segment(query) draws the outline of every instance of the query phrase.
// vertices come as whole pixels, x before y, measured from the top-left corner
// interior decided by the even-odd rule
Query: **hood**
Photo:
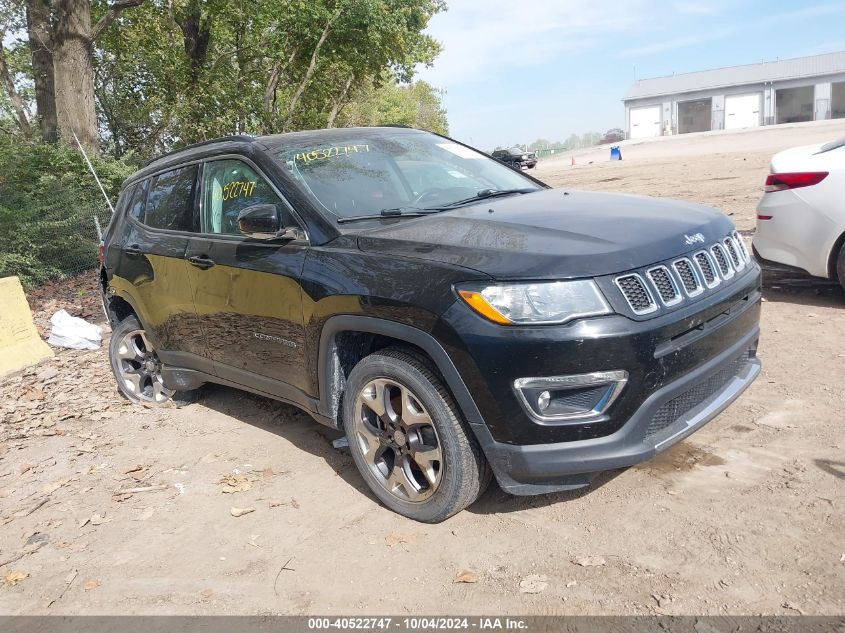
[[[701,242],[688,240],[686,236],[703,235],[705,245],[724,237],[734,228],[732,222],[717,210],[687,202],[638,196],[551,189],[489,201],[417,219],[393,219],[388,226],[358,234],[359,248],[365,251],[432,260],[477,270],[499,279],[551,279],[598,276],[626,271],[696,250],[702,246]]]

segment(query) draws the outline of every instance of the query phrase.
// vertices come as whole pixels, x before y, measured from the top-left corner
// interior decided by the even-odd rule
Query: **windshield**
[[[319,145],[287,144],[276,149],[275,153],[306,192],[339,219],[378,214],[387,210],[414,211],[448,206],[491,191],[540,190],[541,186],[511,169],[471,149],[432,134],[397,131],[370,135],[360,130],[350,130],[349,136]]]

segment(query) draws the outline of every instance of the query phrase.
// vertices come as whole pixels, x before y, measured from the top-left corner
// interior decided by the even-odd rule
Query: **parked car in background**
[[[323,424],[345,432],[354,463],[371,491],[390,509],[419,521],[440,522],[475,501],[493,477],[510,494],[537,494],[585,487],[601,471],[628,466],[651,458],[699,429],[732,402],[759,374],[760,272],[725,214],[690,202],[555,189],[452,139],[412,129],[344,128],[259,137],[239,136],[193,145],[152,161],[126,180],[102,245],[101,289],[112,329],[109,358],[120,393],[149,407],[183,397],[206,382],[224,384],[296,405]]]
[[[493,152],[492,156],[501,162],[515,168],[519,169],[526,168],[530,169],[535,167],[538,161],[535,153],[526,151],[517,147],[507,149],[497,150]]]
[[[625,139],[625,134],[623,130],[619,128],[614,128],[607,131],[600,141],[600,144],[606,144],[619,142]]]
[[[758,205],[756,231],[753,241],[753,250],[763,268],[774,273],[785,274],[795,273],[836,280],[845,287],[845,138],[822,145],[814,145],[795,148],[775,154],[771,162],[771,172],[766,181],[764,194]]]

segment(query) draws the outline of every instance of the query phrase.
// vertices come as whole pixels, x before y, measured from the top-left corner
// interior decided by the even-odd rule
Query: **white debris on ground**
[[[52,326],[50,335],[47,341],[51,346],[79,350],[95,350],[100,347],[102,340],[101,328],[78,317],[71,316],[65,309],[61,309],[50,318]]]

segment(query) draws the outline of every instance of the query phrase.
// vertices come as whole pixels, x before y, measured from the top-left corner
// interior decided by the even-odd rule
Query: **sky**
[[[416,76],[443,90],[452,137],[484,149],[531,142],[537,139],[565,140],[570,134],[624,127],[623,95],[636,79],[845,50],[845,0],[784,2],[777,0],[681,0],[675,1],[613,0],[448,0],[449,10],[432,18],[427,32],[440,41],[444,49],[431,68],[421,68]]]

